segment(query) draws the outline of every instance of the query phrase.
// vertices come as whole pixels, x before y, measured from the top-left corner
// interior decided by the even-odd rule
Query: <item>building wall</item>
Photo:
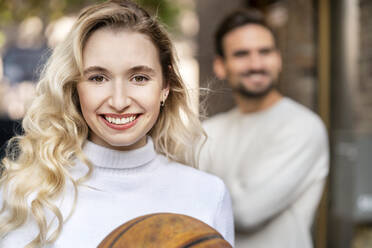
[[[360,18],[359,16],[360,24],[360,47],[359,52],[360,56],[359,65],[359,80],[356,91],[357,97],[359,98],[356,118],[357,118],[356,128],[359,132],[368,133],[372,133],[372,1],[368,0],[359,0]]]
[[[316,54],[317,52],[315,32],[314,10],[313,1],[309,0],[305,1],[287,0],[282,3],[287,10],[288,16],[288,20],[286,24],[278,29],[279,41],[279,45],[282,52],[284,65],[280,83],[280,89],[282,93],[288,96],[310,108],[315,110],[316,106],[317,75],[316,74]]]
[[[359,79],[355,91],[355,98],[358,98],[357,105],[355,109],[356,113],[355,129],[359,134],[363,135],[372,133],[372,15],[372,1],[368,0],[359,0],[359,54]],[[352,244],[352,248],[367,248],[372,247],[372,223],[365,223],[367,224],[357,226],[356,228]]]
[[[200,70],[200,84],[202,97],[200,102],[204,102],[208,115],[212,115],[216,113],[228,110],[234,105],[230,90],[226,82],[218,81],[214,75],[212,67],[213,59],[215,54],[214,49],[214,33],[218,25],[223,17],[235,9],[244,6],[244,0],[233,0],[229,1],[221,0],[202,0],[198,1],[196,0],[200,26],[198,38],[198,54],[197,58],[199,62]],[[203,90],[203,88],[207,89],[209,90]]]

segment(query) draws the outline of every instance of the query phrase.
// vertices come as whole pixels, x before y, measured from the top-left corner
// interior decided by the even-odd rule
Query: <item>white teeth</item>
[[[124,118],[117,118],[109,117],[105,116],[105,119],[109,122],[114,124],[121,125],[126,124],[135,120],[136,118],[136,116],[132,116]]]

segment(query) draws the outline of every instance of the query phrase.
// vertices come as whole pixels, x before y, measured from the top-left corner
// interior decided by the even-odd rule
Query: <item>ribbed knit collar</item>
[[[96,144],[88,140],[86,142],[83,149],[84,153],[87,157],[95,166],[108,169],[129,169],[139,167],[144,165],[148,163],[153,160],[156,156],[156,152],[154,149],[154,145],[152,139],[148,135],[146,145],[140,148],[134,150],[124,151],[113,150]]]
[[[236,105],[236,107],[232,109],[230,113],[232,113],[238,118],[243,119],[241,120],[255,118],[265,116],[274,112],[281,108],[282,105],[287,103],[288,101],[292,101],[290,98],[286,97],[282,97],[281,99],[272,106],[266,109],[254,112],[246,113],[242,113]]]

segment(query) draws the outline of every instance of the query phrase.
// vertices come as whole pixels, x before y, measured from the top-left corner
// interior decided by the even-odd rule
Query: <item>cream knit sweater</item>
[[[83,151],[94,165],[93,176],[79,188],[78,199],[75,211],[69,220],[64,224],[62,232],[56,243],[48,247],[59,248],[94,248],[114,229],[125,222],[136,217],[147,214],[161,212],[178,213],[188,215],[203,221],[218,230],[229,243],[234,244],[233,218],[229,193],[221,180],[216,177],[186,166],[168,160],[163,156],[156,153],[151,138],[148,139],[146,146],[136,150],[121,152],[108,149],[87,141]],[[29,221],[27,225],[7,235],[5,239],[0,240],[0,247],[9,248],[20,248],[37,235],[37,229],[34,221]],[[65,218],[71,209],[73,194],[72,188],[70,184],[66,190],[66,196],[57,203],[60,207]],[[75,178],[83,175],[86,171],[86,166],[78,161],[72,172]]]
[[[209,137],[208,141],[201,154],[201,169],[215,174],[223,179],[231,193],[236,226],[239,231],[236,237],[236,248],[308,248],[312,247],[310,231],[316,209],[320,199],[328,171],[329,161],[327,132],[321,120],[313,113],[301,105],[287,98],[283,98],[271,108],[264,111],[250,114],[241,114],[237,108],[211,118],[205,122],[204,126]]]

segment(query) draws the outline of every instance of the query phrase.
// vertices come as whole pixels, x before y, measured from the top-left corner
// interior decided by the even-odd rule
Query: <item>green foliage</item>
[[[137,3],[141,6],[142,6],[153,15],[157,16],[161,21],[170,27],[174,28],[178,16],[180,12],[180,7],[177,1],[167,0],[136,0]]]
[[[25,0],[0,0],[0,28],[10,25],[17,24],[29,16],[39,16],[44,22],[48,22],[58,18],[64,15],[67,15],[72,13],[76,13],[82,8],[90,4],[104,1],[102,0]],[[180,11],[180,6],[177,5],[177,1],[167,0],[137,0],[137,2],[152,14],[156,14],[162,22],[171,27],[174,27],[177,16]]]

